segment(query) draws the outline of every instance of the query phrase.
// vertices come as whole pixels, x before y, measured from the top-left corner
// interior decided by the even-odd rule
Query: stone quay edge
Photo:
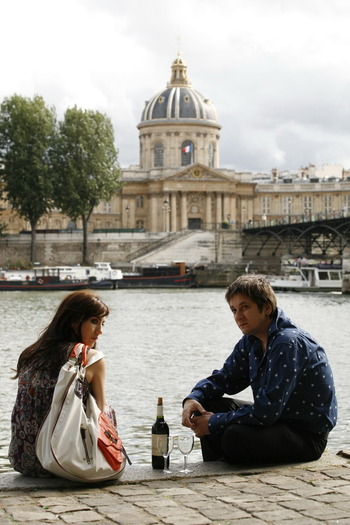
[[[91,523],[95,525],[109,524],[126,525],[205,525],[209,524],[226,525],[317,525],[350,525],[350,462],[346,452],[343,456],[325,452],[321,459],[315,462],[281,465],[238,467],[219,462],[205,463],[190,463],[193,473],[185,475],[180,472],[181,463],[172,463],[172,474],[165,475],[161,471],[155,471],[148,465],[131,465],[119,481],[95,485],[76,483],[57,478],[45,479],[27,478],[15,472],[0,474],[0,525],[28,523],[34,525],[41,523],[70,524]]]

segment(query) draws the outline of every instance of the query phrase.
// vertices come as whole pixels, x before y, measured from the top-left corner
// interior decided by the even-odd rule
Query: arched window
[[[194,146],[192,142],[188,140],[185,140],[181,145],[181,166],[186,166],[192,164],[194,161]]]
[[[140,229],[144,229],[144,221],[142,220],[137,220],[136,223],[136,228]]]
[[[144,201],[143,196],[136,196],[136,208],[143,208],[144,206]]]
[[[154,149],[154,167],[163,167],[164,165],[164,148],[162,143],[159,142],[155,144]]]

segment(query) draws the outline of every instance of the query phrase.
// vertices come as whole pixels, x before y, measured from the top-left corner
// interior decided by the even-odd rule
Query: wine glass
[[[173,436],[172,436],[163,435],[158,437],[157,442],[158,448],[162,455],[164,459],[164,463],[163,474],[168,474],[172,472],[167,468],[167,464],[168,460],[170,454],[173,449],[174,444],[174,440]]]
[[[193,449],[194,443],[194,436],[192,435],[182,435],[178,436],[178,447],[180,451],[184,456],[184,465],[182,469],[179,471],[186,474],[192,472],[194,471],[190,469],[187,466],[187,458]]]

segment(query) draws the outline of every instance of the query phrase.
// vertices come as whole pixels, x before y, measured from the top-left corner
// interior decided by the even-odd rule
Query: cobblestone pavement
[[[317,525],[350,524],[350,460],[326,452],[320,461],[289,466],[278,466],[240,469],[221,464],[196,464],[191,478],[175,472],[167,477],[147,466],[132,466],[118,483],[95,487],[78,485],[62,480],[32,480],[15,473],[0,474],[0,525],[19,523],[38,524],[85,524],[152,525],[157,524],[180,525],[204,525],[209,524],[234,525]]]

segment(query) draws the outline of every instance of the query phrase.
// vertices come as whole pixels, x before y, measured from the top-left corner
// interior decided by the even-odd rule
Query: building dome
[[[187,66],[179,54],[172,64],[172,73],[171,78],[165,89],[158,93],[146,102],[138,128],[140,132],[139,136],[140,144],[140,167],[146,169],[181,168],[195,163],[199,163],[214,168],[218,166],[219,156],[218,147],[220,126],[215,108],[210,100],[192,88],[187,76]]]
[[[190,83],[187,77],[187,66],[179,54],[172,64],[172,74],[171,79],[166,88],[155,95],[146,103],[143,111],[139,128],[153,123],[156,124],[180,120],[188,122],[192,120],[205,122],[208,126],[212,122],[217,128],[218,124],[218,118],[216,110],[211,101],[193,88]]]

